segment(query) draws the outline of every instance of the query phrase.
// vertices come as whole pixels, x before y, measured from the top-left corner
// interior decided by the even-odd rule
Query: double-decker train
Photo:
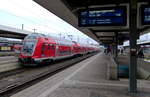
[[[63,59],[65,58],[74,56],[79,55],[83,55],[89,53],[96,52],[100,50],[98,46],[88,45],[82,44],[75,42],[63,39],[60,39],[44,35],[42,34],[34,33],[25,37],[25,39],[24,39],[21,52],[19,56],[19,61],[24,65],[37,65],[44,62],[50,62],[54,60]]]

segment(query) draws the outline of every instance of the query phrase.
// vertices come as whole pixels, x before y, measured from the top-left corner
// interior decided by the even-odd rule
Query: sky
[[[35,31],[32,29],[36,29],[35,32],[39,33],[48,34],[52,36],[60,37],[60,32],[61,34],[61,38],[70,39],[68,36],[69,35],[73,35],[73,40],[77,41],[79,38],[79,42],[84,43],[92,43],[97,44],[97,42],[93,40],[75,28],[58,17],[52,13],[42,7],[38,4],[31,0],[0,0],[0,25],[4,25],[20,29],[22,28],[22,23],[24,26],[24,30],[33,31],[31,32]],[[148,34],[140,36],[140,40],[145,40],[149,39],[150,41],[150,33],[148,33]],[[125,43],[127,43],[126,41]]]
[[[61,33],[61,37],[64,38],[69,39],[68,35],[73,35],[73,40],[77,41],[79,37],[79,42],[81,42],[88,43],[86,42],[97,44],[97,42],[87,36],[72,26],[61,19],[59,18],[55,15],[42,7],[33,1],[31,0],[0,0],[0,25],[4,25],[20,29],[22,28],[22,23],[24,26],[24,30],[33,31],[31,32],[35,31],[32,29],[36,29],[35,32],[39,33],[48,34],[54,36],[60,37],[60,33]]]

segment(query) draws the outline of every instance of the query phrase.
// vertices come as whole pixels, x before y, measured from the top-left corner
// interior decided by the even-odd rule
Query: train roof
[[[43,37],[50,38],[54,40],[58,43],[63,44],[72,44],[74,43],[70,40],[64,39],[60,39],[56,37],[48,35],[37,33],[31,33],[33,34],[29,34],[25,39],[36,39],[38,37]]]
[[[63,45],[69,44],[70,45],[75,44],[79,46],[88,47],[96,47],[96,46],[89,44],[82,43],[78,43],[78,42],[65,39],[60,39],[60,38],[48,35],[37,33],[31,33],[33,34],[29,34],[26,38],[31,39],[36,39],[38,37],[43,37],[50,38],[56,41],[56,43],[61,44],[65,44]]]

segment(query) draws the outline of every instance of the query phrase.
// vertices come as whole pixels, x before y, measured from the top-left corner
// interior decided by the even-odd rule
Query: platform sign
[[[79,10],[79,14],[78,21],[80,27],[87,27],[102,26],[126,26],[127,24],[127,10],[125,6],[120,6],[122,7],[109,7],[95,8],[85,9]]]
[[[150,25],[150,5],[142,5],[141,8],[141,24],[144,25]]]

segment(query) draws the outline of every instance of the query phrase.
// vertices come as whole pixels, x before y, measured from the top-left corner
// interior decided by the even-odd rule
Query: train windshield
[[[33,52],[34,47],[35,43],[35,41],[31,40],[33,41],[26,40],[25,42],[24,40],[22,51],[24,54],[31,55]]]

